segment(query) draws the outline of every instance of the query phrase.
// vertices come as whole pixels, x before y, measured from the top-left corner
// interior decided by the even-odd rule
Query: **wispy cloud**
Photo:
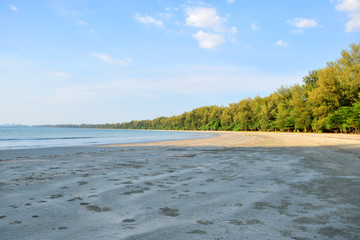
[[[86,12],[86,11],[79,10],[75,10],[75,8],[80,8],[78,7],[85,3],[86,2],[81,3],[81,1],[51,1],[52,5],[53,5],[53,9],[55,12],[57,14],[67,19],[72,19],[72,21],[75,17],[79,19],[80,18],[82,18],[87,15]]]
[[[358,31],[360,28],[360,0],[342,0],[336,7],[337,10],[342,12],[346,12],[347,13],[350,20],[346,23],[346,32],[351,32]]]
[[[259,27],[257,23],[255,22],[253,22],[249,25],[251,25],[251,29],[255,31],[260,29],[259,28]]]
[[[301,77],[299,76],[287,76],[267,74],[262,74],[242,69],[214,66],[191,66],[190,68],[185,67],[183,73],[179,76],[170,76],[155,79],[151,77],[144,79],[131,78],[127,79],[117,79],[101,82],[78,84],[52,89],[39,95],[33,95],[32,97],[43,101],[52,102],[65,102],[74,103],[88,100],[89,99],[125,99],[129,100],[133,98],[137,99],[140,97],[146,99],[150,97],[159,96],[165,93],[176,95],[199,96],[207,96],[210,94],[230,94],[235,92],[239,93],[249,91],[266,91],[280,85],[297,83]]]
[[[78,23],[78,25],[86,25],[88,23],[82,20],[79,20]]]
[[[199,45],[201,48],[212,49],[213,49],[224,43],[225,40],[224,39],[220,34],[215,34],[207,33],[201,30],[192,36],[194,37],[199,41]]]
[[[296,18],[292,20],[287,20],[288,24],[289,24],[297,28],[310,28],[321,27],[315,20],[303,18]]]
[[[154,18],[148,15],[142,16],[141,14],[137,13],[134,17],[135,20],[141,23],[146,24],[151,24],[158,27],[163,28],[164,26],[163,22],[160,20]]]
[[[105,54],[99,53],[92,53],[93,56],[102,61],[107,63],[114,64],[122,66],[126,66],[130,60],[128,57],[125,61],[123,60],[113,58],[110,56]]]
[[[235,34],[235,33],[239,32],[238,31],[236,27],[231,27],[230,32],[231,33]]]
[[[18,8],[16,6],[12,5],[11,4],[10,9],[14,11],[18,11]]]
[[[289,46],[289,43],[286,42],[282,40],[278,40],[276,43],[277,46],[286,46],[284,47]]]
[[[62,72],[49,72],[50,75],[57,77],[64,77],[65,78],[73,76],[72,75],[68,73]]]
[[[236,1],[234,0],[226,0],[226,3],[228,4],[232,4]]]

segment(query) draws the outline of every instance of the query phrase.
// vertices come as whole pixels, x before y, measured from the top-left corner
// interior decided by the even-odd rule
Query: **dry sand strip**
[[[138,143],[134,144],[110,145],[113,146],[176,146],[180,147],[199,146],[232,147],[327,147],[355,154],[360,155],[360,135],[356,134],[335,134],[325,133],[321,134],[311,133],[289,133],[259,132],[218,132],[220,136],[209,138],[173,141]]]
[[[8,151],[0,151],[0,239],[190,239],[352,239],[360,239],[360,176],[359,135],[273,133],[229,133],[225,132],[214,138],[179,141],[110,146],[58,148]]]

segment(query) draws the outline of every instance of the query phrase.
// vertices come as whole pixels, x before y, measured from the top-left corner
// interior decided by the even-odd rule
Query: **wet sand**
[[[126,145],[87,147],[77,147],[0,151],[0,239],[284,239],[360,239],[360,135],[273,133],[222,133],[214,138]]]

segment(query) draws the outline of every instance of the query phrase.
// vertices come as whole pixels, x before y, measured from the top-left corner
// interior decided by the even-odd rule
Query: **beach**
[[[216,137],[189,140],[112,145],[8,150],[0,150],[0,239],[195,239],[360,239],[360,135],[299,133],[240,132],[220,132]]]

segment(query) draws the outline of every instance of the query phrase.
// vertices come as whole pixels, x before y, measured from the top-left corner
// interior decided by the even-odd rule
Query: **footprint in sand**
[[[230,224],[236,225],[241,226],[239,225],[244,225],[242,221],[238,220],[230,220],[229,223]]]
[[[67,200],[68,201],[83,200],[81,197],[80,197],[77,197]]]
[[[212,221],[204,220],[198,220],[197,223],[199,224],[206,225],[210,225],[214,223]]]
[[[87,208],[87,210],[94,212],[104,212],[109,211],[112,209],[108,207],[100,207],[96,205],[89,205],[85,208]]]
[[[202,230],[196,229],[190,232],[187,233],[189,234],[206,234],[208,233]]]
[[[49,199],[53,199],[62,198],[63,196],[63,194],[59,193],[61,194],[54,194],[49,197]]]
[[[21,224],[23,222],[19,221],[15,221],[10,223],[12,225],[17,224]]]
[[[127,223],[131,223],[137,221],[134,219],[125,219],[121,222]]]
[[[198,194],[203,194],[204,195],[208,193],[204,192],[195,192]]]
[[[246,224],[249,225],[262,224],[264,223],[257,219],[249,219],[251,220],[246,220]]]
[[[153,186],[154,184],[150,182],[145,182],[144,184],[149,186]]]
[[[180,215],[179,210],[180,209],[165,207],[164,208],[160,208],[161,212],[161,214],[165,215],[166,216],[176,217]]]

